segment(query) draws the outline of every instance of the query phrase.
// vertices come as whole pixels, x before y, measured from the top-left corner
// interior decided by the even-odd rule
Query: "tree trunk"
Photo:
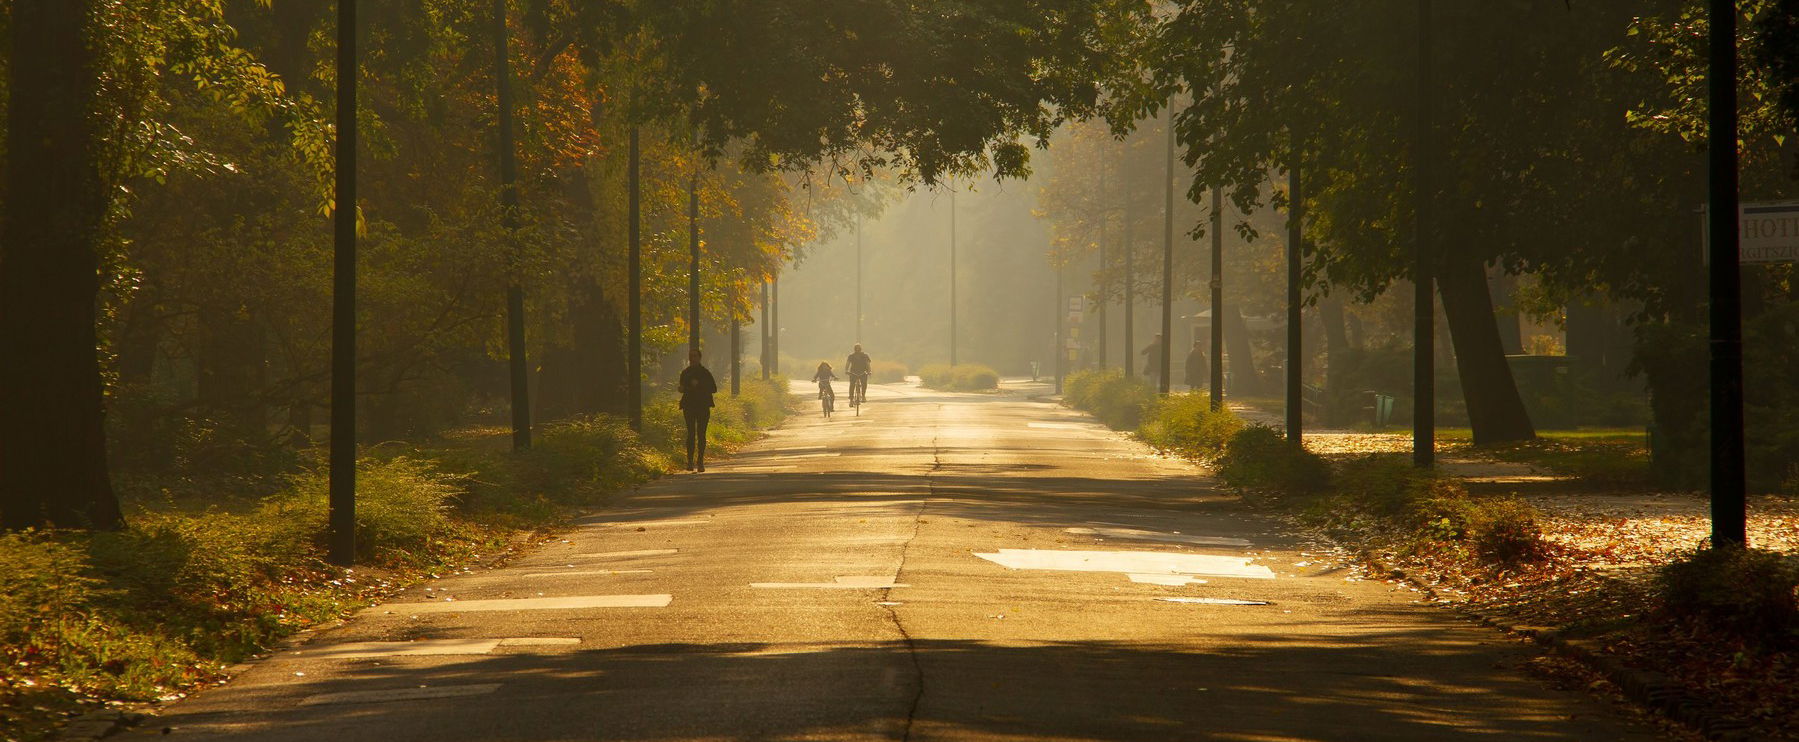
[[[99,70],[89,30],[93,22],[93,0],[14,0],[12,12],[5,212],[0,218],[0,380],[0,527],[18,528],[42,525],[115,529],[124,524],[108,474],[101,372],[97,356],[96,305],[100,286],[97,248],[107,208],[107,191],[100,174],[96,109]]]
[[[1484,270],[1479,261],[1452,253],[1446,256],[1438,277],[1440,294],[1455,354],[1457,368],[1476,445],[1535,439],[1534,427],[1523,405],[1505,355]]]

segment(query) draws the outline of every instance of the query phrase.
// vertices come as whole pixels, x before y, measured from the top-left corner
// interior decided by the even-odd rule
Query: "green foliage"
[[[359,556],[386,561],[403,561],[428,551],[433,540],[443,537],[451,528],[450,510],[463,492],[464,479],[460,476],[444,473],[436,462],[401,456],[384,459],[365,458],[358,461],[356,491],[356,548]],[[324,468],[313,468],[294,476],[291,489],[271,497],[264,506],[267,515],[278,520],[292,522],[322,544],[328,533],[329,495],[327,472]]]
[[[624,419],[596,414],[546,425],[528,450],[513,455],[519,484],[524,492],[540,495],[560,504],[591,504],[604,494],[643,483],[669,470],[669,461],[642,443]]]
[[[1764,550],[1725,547],[1698,549],[1661,568],[1658,581],[1665,615],[1678,621],[1695,623],[1743,641],[1772,646],[1791,646],[1799,629],[1799,567],[1790,556]]]
[[[1244,490],[1256,490],[1292,495],[1306,495],[1316,493],[1329,486],[1331,478],[1330,466],[1322,458],[1289,440],[1277,429],[1260,425],[1252,425],[1238,431],[1231,436],[1219,461],[1218,476],[1229,486]]]
[[[1231,438],[1243,428],[1244,422],[1227,408],[1212,410],[1208,394],[1172,394],[1153,402],[1138,430],[1140,438],[1159,449],[1202,461],[1211,461],[1221,457]]]
[[[1339,526],[1352,526],[1359,518],[1381,523],[1410,550],[1464,552],[1482,562],[1508,567],[1542,560],[1548,553],[1536,509],[1513,497],[1473,497],[1457,478],[1418,469],[1399,457],[1373,456],[1345,462],[1335,475],[1334,496],[1325,504],[1326,522]]]
[[[1064,402],[1075,408],[1089,413],[1109,427],[1120,430],[1135,429],[1141,424],[1146,410],[1156,402],[1156,393],[1148,384],[1117,369],[1081,371],[1071,375],[1064,381]]]
[[[946,364],[933,364],[922,367],[919,372],[924,387],[946,391],[975,392],[993,391],[998,388],[999,374],[991,368],[981,364],[960,364],[953,367]]]

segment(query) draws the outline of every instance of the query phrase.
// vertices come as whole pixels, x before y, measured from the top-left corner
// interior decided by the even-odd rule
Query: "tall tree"
[[[12,5],[4,213],[0,218],[0,347],[6,350],[0,365],[0,524],[12,529],[39,525],[115,528],[124,523],[109,477],[103,419],[103,390],[97,348],[95,299],[100,287],[99,245],[108,210],[99,118],[100,65],[95,31],[97,3],[88,0],[15,0]]]

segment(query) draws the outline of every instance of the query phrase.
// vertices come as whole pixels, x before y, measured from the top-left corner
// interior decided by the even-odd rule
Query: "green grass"
[[[302,628],[349,614],[395,586],[469,565],[482,555],[495,553],[530,530],[559,523],[579,509],[603,504],[611,494],[671,471],[679,451],[681,418],[668,396],[648,404],[642,438],[616,418],[593,416],[542,425],[530,450],[513,454],[502,428],[463,429],[426,445],[390,444],[369,449],[358,463],[358,568],[349,571],[325,563],[327,492],[325,471],[317,464],[290,471],[273,495],[173,492],[132,502],[128,529],[114,533],[71,531],[0,534],[0,740],[39,740],[70,714],[110,701],[155,701],[221,678],[224,667],[261,652]],[[719,396],[708,438],[722,453],[754,438],[758,429],[778,424],[787,412],[784,380],[746,382],[742,397]]]

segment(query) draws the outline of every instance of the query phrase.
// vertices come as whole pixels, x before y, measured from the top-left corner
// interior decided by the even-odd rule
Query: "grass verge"
[[[472,567],[584,508],[602,504],[610,494],[672,471],[680,441],[680,415],[671,398],[659,397],[646,409],[645,436],[639,437],[617,418],[594,416],[544,425],[531,449],[516,454],[471,435],[419,445],[385,445],[369,450],[358,464],[358,568],[333,567],[324,560],[327,516],[325,470],[317,463],[289,474],[286,485],[268,497],[214,495],[207,506],[169,504],[201,501],[192,495],[134,504],[129,528],[119,532],[33,531],[0,534],[0,740],[41,740],[68,717],[103,705],[172,700],[223,677],[225,667],[265,651],[279,640],[311,625],[339,618],[410,582]],[[725,451],[754,438],[756,430],[778,424],[786,412],[785,381],[747,381],[740,397],[721,396],[709,431],[712,444]]]
[[[998,390],[999,374],[992,368],[978,364],[962,364],[951,366],[944,364],[933,364],[922,367],[919,371],[922,383],[925,387],[946,391],[971,392],[985,392]]]

